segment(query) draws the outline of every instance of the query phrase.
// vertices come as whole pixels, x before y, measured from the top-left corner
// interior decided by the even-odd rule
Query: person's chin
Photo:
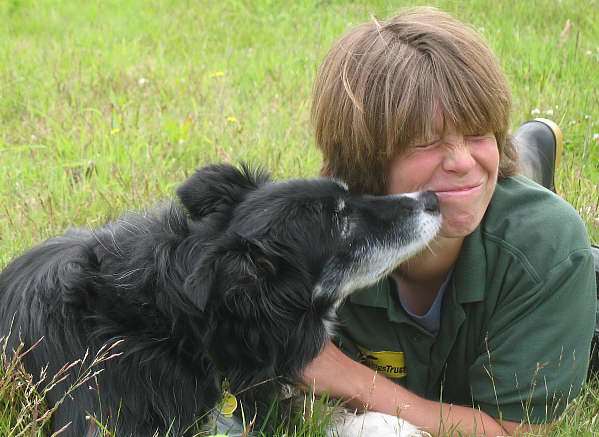
[[[462,238],[468,236],[478,227],[482,220],[489,201],[482,199],[478,203],[470,204],[466,207],[454,205],[441,201],[441,212],[443,217],[443,221],[440,233],[441,236],[445,236],[449,238]]]
[[[469,235],[478,227],[479,221],[472,219],[474,220],[453,222],[448,220],[443,223],[440,232],[440,236],[447,238],[463,238]]]

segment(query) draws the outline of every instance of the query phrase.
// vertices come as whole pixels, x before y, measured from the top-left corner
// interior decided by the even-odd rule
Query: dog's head
[[[440,227],[441,219],[437,199],[433,193],[381,196],[356,195],[349,192],[344,184],[331,179],[292,180],[283,182],[271,182],[265,173],[219,165],[201,169],[179,189],[178,195],[194,221],[207,224],[218,233],[205,250],[194,272],[186,281],[186,291],[196,305],[218,320],[218,334],[207,342],[217,342],[213,358],[219,367],[227,367],[226,360],[255,362],[258,357],[274,357],[283,355],[313,358],[321,347],[327,334],[324,326],[341,300],[354,290],[374,283],[392,271],[404,260],[422,249],[436,234]],[[281,364],[269,361],[256,367],[281,369]],[[313,344],[314,350],[306,351],[306,344]]]
[[[199,170],[178,189],[178,196],[194,221],[211,221],[220,234],[211,247],[209,256],[203,257],[201,278],[189,278],[198,286],[212,286],[220,289],[221,295],[236,293],[252,298],[253,290],[288,288],[282,284],[293,284],[293,293],[304,306],[320,298],[332,299],[337,302],[353,291],[374,283],[392,271],[404,260],[421,250],[436,234],[440,227],[441,217],[436,196],[430,192],[383,196],[353,195],[343,183],[330,179],[293,180],[275,183],[263,171],[251,171],[246,166],[240,169],[227,165],[212,165]],[[223,290],[228,285],[234,290]],[[207,302],[196,302],[203,307]]]

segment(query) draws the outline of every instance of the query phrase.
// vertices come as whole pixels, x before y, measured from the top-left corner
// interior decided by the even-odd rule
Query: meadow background
[[[97,226],[127,210],[143,208],[172,195],[174,189],[195,167],[214,161],[245,161],[266,166],[276,178],[316,176],[321,159],[314,145],[309,117],[311,87],[316,70],[332,42],[349,28],[373,16],[384,18],[405,5],[425,4],[421,1],[310,1],[72,0],[0,0],[0,268],[24,249],[71,226]],[[599,6],[596,0],[476,0],[429,2],[474,25],[497,53],[510,81],[514,96],[513,127],[539,115],[557,121],[565,135],[565,152],[557,177],[557,191],[581,213],[593,242],[599,243]],[[553,435],[599,435],[599,389],[590,383],[582,400],[564,418]],[[0,410],[0,419],[10,414],[10,405]]]

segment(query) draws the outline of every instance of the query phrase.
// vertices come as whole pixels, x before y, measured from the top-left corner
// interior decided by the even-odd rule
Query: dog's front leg
[[[347,411],[335,418],[331,427],[328,432],[328,437],[370,437],[374,436],[381,437],[418,437],[431,436],[426,432],[418,430],[415,426],[397,417],[377,412],[367,412],[363,414],[357,414]]]

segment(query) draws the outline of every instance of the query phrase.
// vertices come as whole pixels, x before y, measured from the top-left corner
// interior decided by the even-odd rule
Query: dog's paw
[[[419,437],[429,436],[431,435],[423,431],[419,430],[413,425],[400,418],[377,412],[367,412],[363,414],[355,414],[348,412],[338,417],[335,421],[328,433],[328,437],[410,437]]]

